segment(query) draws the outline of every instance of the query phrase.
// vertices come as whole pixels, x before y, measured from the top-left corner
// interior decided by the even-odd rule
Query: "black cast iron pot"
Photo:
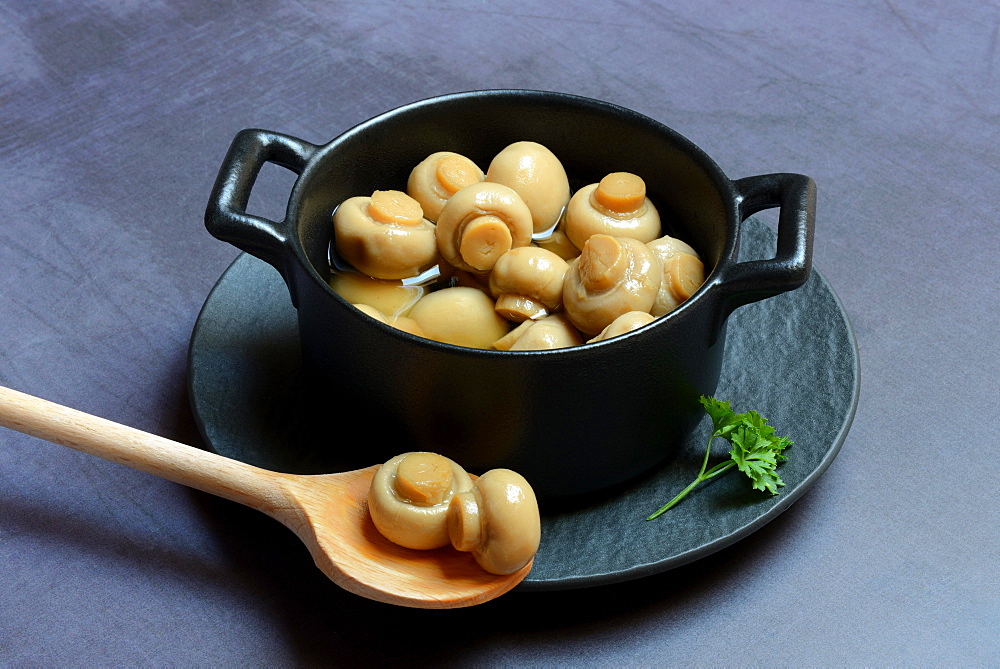
[[[770,174],[731,181],[704,152],[668,127],[635,112],[607,103],[559,93],[500,89],[449,95],[406,105],[362,123],[323,146],[261,129],[237,133],[221,168],[205,216],[210,233],[273,265],[283,276],[297,310],[303,358],[310,393],[326,408],[330,439],[316,448],[351,449],[367,463],[379,463],[400,452],[424,450],[445,454],[475,473],[502,465],[523,473],[543,500],[588,493],[626,481],[663,461],[703,415],[697,398],[715,391],[720,375],[727,317],[736,307],[799,287],[809,276],[816,190],[811,178],[794,174]],[[661,212],[665,233],[689,242],[702,256],[709,277],[699,291],[676,310],[643,329],[609,341],[553,351],[518,352],[469,349],[422,339],[374,321],[329,289],[328,247],[331,236],[331,212],[344,199],[382,189],[404,189],[410,169],[433,151],[451,150],[468,156],[484,168],[503,147],[517,140],[532,140],[547,146],[561,159],[575,187],[597,181],[610,171],[630,171],[646,179],[648,195]],[[265,161],[275,163],[298,174],[282,222],[248,215],[246,209],[254,180]],[[737,263],[741,224],[752,212],[780,206],[776,258]],[[354,427],[361,427],[362,439],[352,438]]]

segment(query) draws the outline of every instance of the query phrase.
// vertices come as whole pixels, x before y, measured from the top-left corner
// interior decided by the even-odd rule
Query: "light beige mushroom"
[[[512,248],[527,246],[531,241],[532,227],[531,214],[527,206],[516,192],[500,183],[480,182],[464,188],[451,197],[445,205],[438,219],[437,228],[437,242],[441,257],[457,269],[481,273],[489,272],[499,257]]]
[[[369,491],[368,504],[369,512],[378,531],[390,541],[406,548],[426,550],[449,545],[448,514],[451,503],[456,495],[468,493],[473,487],[473,480],[460,465],[441,455],[425,452],[415,452],[397,455],[379,468],[374,477]]]
[[[590,340],[586,343],[592,343],[609,339],[622,335],[640,328],[655,320],[655,317],[649,313],[640,311],[634,311],[623,314],[618,317],[610,324],[596,337]]]
[[[389,320],[384,313],[377,308],[368,304],[362,303],[354,303],[353,306],[370,317],[384,324],[389,324]]]
[[[535,238],[532,244],[550,251],[568,261],[579,256],[580,250],[570,241],[563,228],[562,223],[553,230],[551,234],[543,238]]]
[[[415,285],[405,285],[399,281],[393,281],[376,279],[357,272],[334,272],[329,282],[332,289],[347,301],[353,304],[361,303],[373,306],[389,318],[405,316],[416,302],[426,291],[426,287]]]
[[[405,193],[390,190],[374,192],[371,196],[360,196],[347,199],[337,207],[333,217],[334,234],[337,254],[360,272],[379,279],[403,279],[417,276],[437,263],[437,246],[434,224],[424,218],[419,204]]]
[[[448,532],[452,545],[458,550],[472,553],[477,563],[488,572],[502,575],[516,572],[531,562],[539,547],[541,536],[540,516],[535,495],[529,483],[520,475],[508,469],[493,469],[479,477],[471,491],[456,494],[451,502],[448,514]]]
[[[372,318],[393,327],[417,336],[427,337],[420,326],[414,319],[404,316],[393,316],[387,315],[374,306],[362,303],[356,303],[351,306],[353,306]]]
[[[669,313],[696,292],[705,280],[704,265],[697,253],[691,246],[680,240],[669,236],[665,236],[647,244],[660,261],[663,272],[661,283],[654,305],[650,311],[652,315],[659,317]]]
[[[599,183],[585,186],[574,194],[567,207],[564,227],[566,234],[572,243],[580,249],[593,234],[605,234],[613,236],[634,238],[645,243],[656,239],[660,234],[660,220],[658,212],[646,195],[646,184],[639,176],[626,172],[617,172],[606,175]]]
[[[470,159],[458,153],[447,151],[439,151],[431,154],[417,165],[410,173],[407,183],[407,193],[421,205],[425,217],[432,221],[436,221],[447,200],[462,188],[484,180],[485,176],[482,170]]]
[[[556,313],[544,317],[538,320],[526,320],[494,343],[493,348],[506,351],[529,350],[548,350],[582,345],[583,339],[564,313]]]
[[[561,162],[549,149],[539,143],[528,141],[520,141],[511,144],[498,153],[490,163],[485,177],[487,181],[503,184],[515,190],[522,198],[531,212],[534,232],[541,233],[554,227],[571,196],[567,174]]]
[[[506,319],[516,322],[540,318],[560,308],[562,300],[563,280],[569,265],[556,254],[534,246],[513,248],[498,259],[489,276],[490,289],[496,300],[496,311]]]
[[[456,286],[429,293],[419,300],[408,315],[418,324],[426,337],[438,341],[461,346],[487,349],[509,331],[509,323],[495,312],[493,300],[482,291],[471,287]]]
[[[651,311],[660,285],[662,272],[659,261],[646,245],[632,238],[618,238],[602,234],[595,234],[585,243],[580,256],[571,263],[564,282],[563,306],[573,325],[583,332],[592,335],[599,333],[619,316],[630,311]]]

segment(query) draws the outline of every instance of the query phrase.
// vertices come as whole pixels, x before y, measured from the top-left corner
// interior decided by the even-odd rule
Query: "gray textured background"
[[[275,665],[404,661],[457,664],[996,664],[1000,659],[1000,595],[996,447],[998,347],[997,193],[1000,180],[1000,9],[996,2],[719,2],[449,2],[266,2],[6,0],[0,11],[0,383],[181,441],[199,443],[186,398],[185,348],[204,297],[238,252],[206,234],[201,219],[212,181],[232,136],[242,127],[264,127],[320,143],[376,113],[431,95],[480,88],[516,87],[563,91],[608,100],[659,119],[702,146],[732,178],[777,171],[812,175],[820,188],[815,263],[841,297],[857,334],[862,360],[862,389],[857,418],[840,456],[818,484],[781,517],[744,541],[692,565],[622,586],[557,593],[520,593],[468,611],[432,612],[388,608],[342,593],[319,574],[289,532],[256,513],[137,472],[7,431],[0,431],[0,664]],[[293,177],[275,167],[262,172],[250,209],[279,218]]]

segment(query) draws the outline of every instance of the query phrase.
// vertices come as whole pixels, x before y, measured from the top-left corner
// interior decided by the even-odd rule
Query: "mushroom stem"
[[[645,202],[646,192],[645,182],[637,175],[625,172],[617,172],[606,175],[599,183],[592,195],[596,204],[608,211],[620,214],[636,213]]]
[[[507,225],[500,217],[493,215],[483,215],[472,219],[466,225],[463,230],[459,249],[462,259],[475,269],[481,271],[487,271],[493,267],[499,257],[511,249],[513,244],[513,238]]]
[[[581,255],[579,261],[579,268],[581,283],[590,292],[603,292],[618,284],[623,278],[627,270],[628,259],[621,246],[617,240],[609,235],[598,234],[593,236],[586,242],[584,251]]]
[[[459,551],[468,552],[472,551],[482,544],[482,526],[480,512],[480,502],[477,492],[473,490],[456,494],[451,501],[448,513],[448,532],[450,541],[453,547]]]
[[[453,479],[451,463],[442,456],[427,452],[409,453],[398,465],[394,487],[401,497],[418,506],[432,506],[443,502],[452,485]]]

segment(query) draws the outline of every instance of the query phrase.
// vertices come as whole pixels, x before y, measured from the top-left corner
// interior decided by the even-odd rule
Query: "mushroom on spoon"
[[[510,575],[488,574],[469,554],[446,548],[428,551],[411,550],[394,544],[380,534],[370,518],[367,502],[369,488],[378,466],[343,473],[320,475],[295,475],[271,472],[0,386],[0,425],[240,503],[265,513],[288,527],[305,543],[318,567],[336,584],[357,595],[385,603],[418,608],[458,608],[486,602],[508,592],[528,575],[532,562]]]

